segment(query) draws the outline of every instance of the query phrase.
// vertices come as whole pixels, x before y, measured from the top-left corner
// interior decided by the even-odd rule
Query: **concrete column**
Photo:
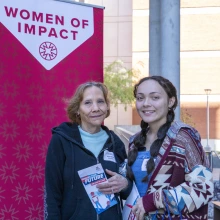
[[[177,90],[179,103],[180,103],[180,0],[161,0],[161,75],[169,79],[173,83]],[[175,112],[176,116],[176,120],[180,120],[180,107],[178,106]]]
[[[161,12],[161,0],[150,0],[149,20],[149,74],[152,75],[160,75],[161,73],[161,22],[160,18]]]

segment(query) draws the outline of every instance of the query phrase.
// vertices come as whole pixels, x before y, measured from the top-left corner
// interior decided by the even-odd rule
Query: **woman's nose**
[[[98,103],[93,103],[92,107],[92,111],[96,111],[100,109],[99,108]]]
[[[149,98],[147,98],[144,100],[144,104],[142,105],[147,106],[151,106],[151,104]]]

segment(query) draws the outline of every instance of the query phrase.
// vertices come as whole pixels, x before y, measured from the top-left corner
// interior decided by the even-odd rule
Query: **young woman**
[[[68,115],[71,122],[64,122],[59,126],[52,129],[52,138],[49,146],[46,160],[45,179],[45,219],[50,220],[73,220],[77,219],[82,220],[86,219],[91,220],[108,220],[112,219],[117,220],[122,220],[120,202],[99,214],[98,215],[88,195],[85,190],[77,171],[81,170],[94,165],[101,163],[108,177],[108,184],[99,184],[99,190],[108,195],[114,193],[116,196],[120,194],[122,198],[126,198],[131,190],[132,184],[124,177],[118,173],[120,165],[127,158],[125,148],[123,143],[114,132],[110,131],[107,127],[102,125],[105,118],[109,116],[110,112],[109,106],[108,91],[106,87],[101,83],[97,82],[87,82],[79,86],[70,101],[67,110]],[[93,201],[98,202],[97,198]],[[93,197],[95,198],[94,192]]]
[[[170,81],[160,76],[150,76],[141,79],[134,89],[134,95],[136,99],[136,108],[139,114],[142,119],[140,132],[131,137],[129,147],[127,173],[127,177],[135,181],[141,197],[133,207],[132,210],[136,216],[137,220],[150,219],[191,219],[207,219],[207,205],[213,195],[213,190],[212,173],[209,168],[209,164],[202,147],[199,134],[195,129],[188,125],[181,122],[174,122],[175,115],[174,112],[178,102],[176,89]]]

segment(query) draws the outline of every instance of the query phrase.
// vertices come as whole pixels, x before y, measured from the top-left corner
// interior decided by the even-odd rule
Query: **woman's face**
[[[106,117],[108,108],[108,106],[105,100],[103,93],[101,89],[95,86],[93,86],[85,89],[83,96],[83,99],[80,104],[78,112],[80,114],[81,120],[81,125],[82,129],[88,132],[96,133],[96,132],[100,131],[100,127],[102,123]]]
[[[168,112],[168,108],[173,106],[175,100],[174,96],[173,98],[169,98],[167,94],[157,81],[153,80],[146,80],[139,85],[137,89],[136,100],[136,108],[138,112],[138,113],[143,120],[151,126],[152,125],[157,126],[158,128],[165,123],[167,119],[166,119]]]

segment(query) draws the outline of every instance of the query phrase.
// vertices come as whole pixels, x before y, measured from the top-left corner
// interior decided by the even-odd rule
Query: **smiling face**
[[[95,133],[100,131],[100,127],[107,115],[108,106],[105,100],[103,93],[101,89],[95,86],[91,86],[91,87],[86,88],[84,92],[82,102],[81,100],[78,112],[80,114],[81,122],[80,127],[81,125],[82,129],[90,133]]]
[[[155,126],[159,128],[162,125],[166,123],[167,118],[168,108],[172,107],[174,103],[175,99],[174,97],[170,98],[169,98],[167,94],[163,88],[157,81],[153,80],[147,80],[145,81],[144,81],[138,86],[136,94],[136,108],[138,112],[138,113],[143,120],[143,121],[147,123],[151,126]]]

